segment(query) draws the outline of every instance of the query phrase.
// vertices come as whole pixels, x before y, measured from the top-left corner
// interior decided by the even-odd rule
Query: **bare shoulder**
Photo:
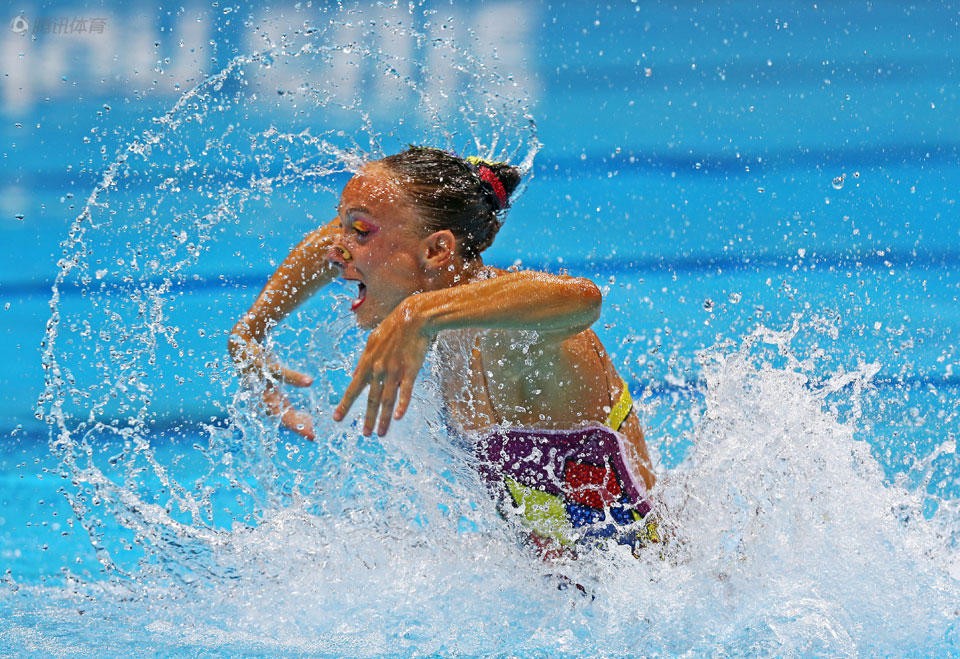
[[[480,268],[474,278],[476,280],[482,280],[495,278],[499,276],[519,271],[518,269],[504,269],[495,267],[493,266],[485,265],[481,268]]]

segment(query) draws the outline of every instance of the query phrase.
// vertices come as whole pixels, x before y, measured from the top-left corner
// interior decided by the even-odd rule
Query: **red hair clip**
[[[499,209],[505,208],[507,202],[507,195],[504,187],[502,183],[495,173],[488,167],[480,165],[477,170],[480,178],[491,185],[494,191],[499,204]]]

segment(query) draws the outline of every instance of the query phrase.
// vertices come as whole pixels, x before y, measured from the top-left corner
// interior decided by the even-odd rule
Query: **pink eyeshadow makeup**
[[[351,225],[353,229],[363,233],[370,234],[375,232],[380,228],[375,225],[364,220],[358,219],[353,220]]]

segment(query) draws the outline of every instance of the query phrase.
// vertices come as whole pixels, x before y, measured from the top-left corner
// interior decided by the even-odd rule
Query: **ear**
[[[428,270],[438,270],[453,262],[456,254],[456,240],[452,232],[448,230],[440,230],[423,239],[423,249],[421,259],[423,267]]]

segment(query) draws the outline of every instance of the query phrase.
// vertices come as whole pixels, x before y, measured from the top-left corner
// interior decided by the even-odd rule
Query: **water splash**
[[[529,172],[538,147],[526,92],[449,36],[437,35],[413,4],[408,11],[369,12],[331,9],[316,20],[287,30],[279,22],[257,25],[263,48],[234,58],[223,70],[201,81],[124,148],[106,169],[66,237],[51,300],[43,352],[46,386],[37,413],[51,425],[51,445],[60,460],[72,509],[89,534],[102,564],[110,573],[123,575],[147,565],[167,566],[178,581],[193,582],[197,572],[224,573],[210,562],[191,560],[220,545],[219,524],[255,524],[268,511],[310,490],[308,470],[324,467],[316,453],[289,445],[277,447],[279,433],[245,393],[230,402],[237,388],[223,360],[226,331],[241,309],[217,319],[218,297],[230,297],[232,288],[220,268],[253,246],[244,234],[274,232],[262,218],[284,208],[316,226],[313,207],[331,208],[344,178],[366,161],[402,148],[407,140],[516,162]],[[210,438],[199,459],[179,459],[172,466],[157,458],[157,446],[178,437],[157,429],[198,415],[198,409],[213,417],[198,426]],[[318,354],[332,355],[340,365],[353,357],[330,343],[319,347],[314,337],[336,338],[346,331],[342,321],[317,318],[311,351],[302,355],[314,368],[325,366]],[[343,84],[350,76],[373,74],[391,94],[372,103],[363,90]],[[221,487],[231,492],[237,503],[223,512]],[[194,302],[196,292],[215,291],[206,308]],[[328,406],[314,387],[312,403],[319,413]],[[118,536],[102,531],[116,523],[125,531]],[[397,55],[403,44],[416,44],[416,51]]]
[[[277,428],[261,427],[265,444],[274,446],[273,468],[287,473],[288,487],[258,513],[256,523],[214,529],[186,524],[159,541],[179,546],[180,576],[171,580],[172,564],[139,566],[135,587],[125,580],[76,586],[94,600],[83,604],[91,619],[119,619],[121,630],[146,628],[157,647],[173,636],[179,639],[174,654],[195,651],[371,656],[510,653],[523,656],[629,654],[641,646],[648,655],[703,654],[721,646],[731,653],[824,654],[956,653],[958,583],[949,574],[959,555],[951,540],[958,517],[942,512],[931,518],[923,514],[924,491],[889,483],[862,435],[864,402],[878,365],[873,362],[825,373],[817,357],[831,350],[829,330],[798,322],[778,332],[759,325],[738,342],[727,342],[701,354],[703,408],[684,464],[662,475],[655,493],[667,538],[664,548],[634,559],[627,550],[592,551],[574,563],[540,563],[524,550],[515,532],[500,519],[473,470],[465,446],[445,432],[431,392],[418,398],[410,416],[382,441],[336,432],[328,421],[309,460],[282,465]],[[254,451],[244,458],[250,479],[265,477]],[[557,573],[585,587],[587,596],[557,580]],[[210,431],[226,443],[231,430]],[[802,347],[816,337],[816,350]]]
[[[383,24],[333,11],[328,26],[264,30],[263,49],[240,57],[188,93],[113,160],[65,239],[43,353],[48,385],[41,404],[74,513],[88,532],[106,574],[93,580],[66,572],[63,589],[42,592],[62,644],[43,648],[51,653],[93,647],[119,653],[148,644],[171,655],[199,652],[370,656],[450,654],[583,655],[713,653],[719,645],[733,654],[877,654],[956,651],[956,499],[941,497],[936,515],[926,514],[923,486],[936,455],[892,484],[859,434],[869,432],[863,406],[876,365],[828,369],[797,347],[800,324],[781,332],[762,327],[703,354],[702,406],[688,439],[689,456],[678,470],[663,474],[654,498],[661,502],[669,543],[638,561],[618,550],[592,552],[573,564],[542,564],[533,559],[496,513],[461,444],[447,434],[428,388],[386,440],[365,440],[327,417],[361,341],[346,319],[319,307],[336,303],[336,294],[305,309],[295,325],[308,329],[277,328],[273,336],[293,364],[307,364],[319,379],[300,402],[315,412],[319,441],[312,446],[290,438],[255,404],[257,391],[239,391],[221,356],[234,313],[215,323],[217,307],[192,300],[205,290],[225,300],[233,290],[216,269],[270,228],[260,216],[294,216],[315,223],[314,207],[330,207],[342,178],[365,160],[414,141],[531,165],[537,146],[526,97],[451,39],[439,38],[415,21],[392,24],[388,34],[416,42],[430,58],[397,57],[367,37],[383,34]],[[375,74],[395,82],[389,114],[342,82],[371,63]],[[225,401],[215,419],[162,430],[184,416],[171,399],[204,396]],[[459,81],[454,93],[418,61],[445,60]],[[8,634],[27,638],[32,621],[24,616]],[[815,332],[817,349],[828,352],[831,335]],[[557,572],[586,588],[587,596],[559,581]],[[106,621],[117,631],[104,647],[101,630]],[[353,34],[350,42],[331,42],[330,35]]]

